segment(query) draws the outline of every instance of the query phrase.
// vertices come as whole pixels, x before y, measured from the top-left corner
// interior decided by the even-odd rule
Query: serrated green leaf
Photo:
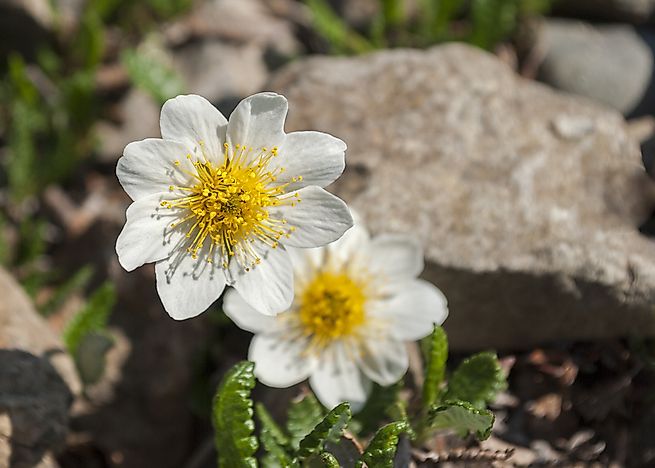
[[[388,408],[387,412],[391,419],[398,422],[407,422],[407,427],[406,432],[408,436],[413,441],[417,436],[407,414],[407,402],[402,400],[398,400],[395,404]]]
[[[300,441],[311,432],[314,427],[323,419],[324,412],[322,407],[313,394],[307,394],[302,400],[293,403],[289,409],[287,423],[286,427],[289,434],[289,444],[292,449],[297,450],[299,446]]]
[[[324,452],[311,457],[306,461],[305,466],[308,468],[339,468],[340,465],[337,459],[330,452]]]
[[[446,334],[442,327],[435,327],[429,341],[430,345],[427,355],[425,374],[425,378],[423,388],[423,407],[429,407],[436,403],[440,391],[440,387],[444,380],[447,357],[448,357],[448,342]]]
[[[307,436],[300,441],[299,448],[297,454],[301,460],[322,452],[327,441],[335,441],[341,436],[345,428],[351,417],[351,412],[349,403],[345,402],[340,404],[330,411],[315,427]]]
[[[444,400],[460,400],[469,402],[474,406],[481,409],[486,407],[486,404],[494,400],[498,392],[506,388],[506,380],[495,353],[484,352],[472,356],[464,360],[451,376],[445,393]]]
[[[398,421],[386,425],[379,429],[360,458],[357,464],[357,468],[364,466],[364,462],[368,467],[383,468],[393,468],[394,458],[400,434],[409,430],[409,424],[405,421]]]
[[[275,422],[272,417],[261,403],[256,403],[256,414],[261,425],[260,436],[260,440],[267,453],[267,459],[266,466],[290,467],[291,463],[291,458],[284,448],[288,443],[288,439],[279,426]]]
[[[428,414],[428,420],[429,426],[433,429],[449,429],[455,431],[460,437],[464,437],[469,433],[474,433],[479,440],[485,440],[490,436],[495,417],[491,411],[477,408],[465,401],[450,401],[442,405],[431,408]]]
[[[65,328],[63,335],[64,342],[69,352],[75,357],[81,340],[87,335],[91,333],[101,333],[105,332],[109,316],[116,300],[115,288],[111,283],[107,282],[98,288],[91,296],[85,307],[72,318]]]
[[[257,468],[257,462],[253,455],[258,447],[257,439],[253,435],[254,428],[253,415],[253,404],[250,394],[255,384],[254,369],[254,363],[245,361],[235,365],[224,377],[214,398],[213,405],[213,422],[215,433],[215,443],[218,454],[218,468]]]

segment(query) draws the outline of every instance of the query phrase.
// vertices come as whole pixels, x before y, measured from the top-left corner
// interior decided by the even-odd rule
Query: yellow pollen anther
[[[293,230],[286,227],[286,220],[275,218],[269,212],[269,208],[284,205],[294,205],[298,200],[292,197],[283,197],[289,184],[284,183],[274,186],[275,174],[282,173],[281,169],[268,170],[268,164],[278,149],[263,149],[258,155],[245,145],[225,143],[221,163],[217,165],[203,147],[203,159],[193,162],[192,182],[187,186],[168,186],[171,191],[178,190],[184,194],[175,200],[161,202],[161,207],[182,209],[181,219],[169,226],[186,230],[185,235],[189,240],[186,250],[195,260],[200,255],[206,256],[207,262],[212,263],[215,255],[219,257],[219,264],[226,269],[231,257],[245,269],[261,262],[254,246],[264,244],[277,249],[279,239],[287,237]],[[202,148],[205,142],[198,141]],[[181,164],[176,160],[175,165]]]
[[[350,275],[344,272],[332,272],[326,271],[319,273],[309,282],[300,295],[299,317],[305,334],[311,337],[312,345],[322,348],[334,340],[356,334],[358,329],[366,320],[365,308],[366,300],[366,285],[353,279]]]

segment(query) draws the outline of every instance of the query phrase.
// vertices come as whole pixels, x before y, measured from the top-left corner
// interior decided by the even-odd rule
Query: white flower
[[[288,387],[309,378],[310,385],[322,403],[330,409],[342,401],[348,401],[356,408],[361,408],[371,390],[371,381],[384,385],[396,383],[408,369],[408,357],[404,341],[419,340],[431,333],[434,325],[443,323],[448,314],[446,297],[435,286],[417,277],[424,268],[421,247],[411,238],[398,235],[383,235],[371,240],[365,228],[357,222],[341,239],[323,248],[291,250],[296,282],[296,297],[290,309],[275,317],[263,316],[247,304],[236,291],[229,291],[224,298],[224,311],[238,326],[255,334],[250,346],[249,359],[255,362],[255,372],[260,381],[272,387]]]
[[[127,210],[127,220],[115,246],[121,264],[128,272],[148,262],[155,262],[157,290],[167,312],[176,320],[194,317],[208,308],[222,293],[226,285],[232,285],[252,307],[265,314],[275,314],[288,308],[293,298],[293,271],[286,247],[317,247],[338,239],[352,224],[352,218],[344,202],[321,188],[333,182],[344,170],[345,142],[326,134],[308,131],[285,134],[283,128],[288,106],[285,97],[272,93],[261,93],[242,100],[228,120],[205,99],[195,95],[179,96],[166,102],[161,111],[160,126],[163,139],[147,139],[128,144],[118,162],[117,175],[123,188],[134,201]]]

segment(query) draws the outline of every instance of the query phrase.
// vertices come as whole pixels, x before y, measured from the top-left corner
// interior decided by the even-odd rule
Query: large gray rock
[[[491,55],[463,45],[452,44],[425,51],[401,50],[382,52],[358,58],[315,58],[290,65],[276,76],[270,87],[288,96],[291,106],[286,130],[317,129],[333,133],[348,142],[347,170],[334,189],[362,214],[374,232],[411,232],[419,237],[425,249],[427,264],[425,275],[443,289],[450,302],[451,314],[445,324],[455,350],[482,348],[520,348],[560,339],[593,339],[655,332],[655,241],[641,235],[637,228],[655,207],[655,188],[643,169],[637,144],[628,137],[623,117],[582,99],[556,93],[539,84],[521,79]]]
[[[590,24],[571,20],[546,20],[539,29],[538,38],[538,47],[544,52],[544,59],[540,69],[540,78],[556,88],[591,98],[607,105],[625,114],[642,114],[655,112],[655,85],[652,80],[654,64],[655,35],[647,30],[637,30],[627,25],[604,25],[594,26]]]
[[[7,273],[0,269],[0,370],[0,466],[10,466],[14,468],[30,468],[45,459],[40,466],[55,466],[53,461],[48,462],[47,452],[63,448],[68,427],[68,411],[74,396],[80,392],[81,386],[71,358],[67,355],[61,342],[37,313],[23,291]]]

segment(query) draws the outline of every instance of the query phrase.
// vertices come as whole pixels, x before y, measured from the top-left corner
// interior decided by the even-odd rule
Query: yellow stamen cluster
[[[179,199],[161,202],[162,206],[172,209],[182,209],[182,219],[172,224],[171,228],[187,228],[186,237],[190,239],[186,251],[196,259],[204,246],[208,244],[207,261],[211,263],[215,255],[219,254],[223,268],[227,268],[230,258],[234,257],[239,264],[247,268],[261,261],[253,246],[254,242],[260,241],[276,249],[282,237],[288,237],[295,228],[288,225],[286,220],[273,218],[269,212],[269,208],[287,204],[292,206],[301,201],[297,195],[284,197],[287,184],[273,185],[277,178],[285,169],[268,170],[269,163],[277,154],[277,148],[260,148],[257,155],[253,157],[253,148],[237,145],[232,152],[226,143],[221,165],[212,163],[205,153],[204,145],[200,142],[203,158],[194,162],[191,155],[187,155],[195,170],[185,172],[192,177],[190,186],[170,186],[170,191],[182,193]],[[174,164],[180,171],[181,162],[175,160]],[[303,179],[299,176],[292,178],[294,182]]]
[[[313,347],[323,348],[336,339],[348,336],[356,335],[358,328],[366,321],[365,306],[367,299],[365,284],[356,280],[346,272],[336,272],[324,271],[318,273],[304,288],[300,295],[299,316],[304,334],[310,336]]]

